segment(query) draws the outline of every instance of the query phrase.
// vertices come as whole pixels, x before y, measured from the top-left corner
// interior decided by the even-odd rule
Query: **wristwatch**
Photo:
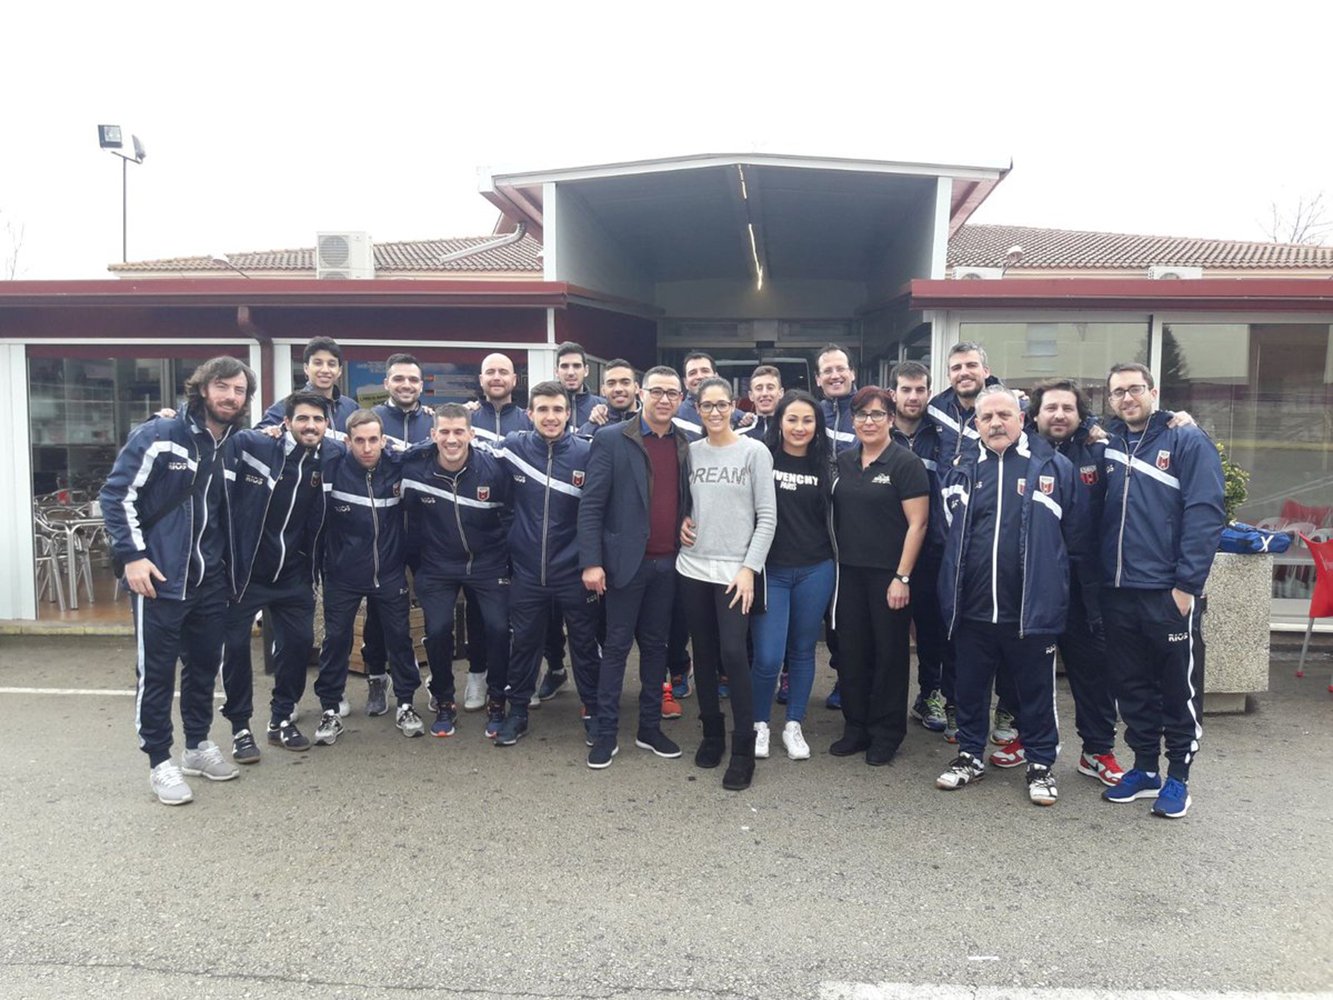
[[[909,585],[910,581],[910,576],[903,574],[895,574],[895,579],[904,584],[905,585]]]

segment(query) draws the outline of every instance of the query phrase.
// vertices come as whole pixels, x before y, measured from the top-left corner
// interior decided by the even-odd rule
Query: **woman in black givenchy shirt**
[[[929,482],[923,463],[909,450],[892,441],[890,430],[893,407],[888,392],[874,385],[859,389],[851,403],[857,446],[838,455],[833,501],[839,570],[834,619],[840,641],[839,668],[845,734],[829,748],[836,757],[865,752],[867,764],[884,765],[892,759],[905,735],[910,672],[909,652],[911,576],[927,530]]]

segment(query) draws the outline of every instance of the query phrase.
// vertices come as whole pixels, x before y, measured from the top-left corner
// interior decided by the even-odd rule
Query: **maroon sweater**
[[[679,473],[676,443],[673,434],[661,437],[646,432],[642,438],[650,466],[650,531],[645,553],[646,557],[674,556],[677,551],[677,539],[680,521],[678,506],[679,488],[678,477]]]

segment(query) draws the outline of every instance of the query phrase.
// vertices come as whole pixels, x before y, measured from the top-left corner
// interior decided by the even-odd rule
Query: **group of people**
[[[642,373],[620,358],[605,364],[601,396],[587,390],[587,354],[573,342],[556,348],[558,378],[530,386],[526,409],[514,403],[515,365],[501,353],[482,361],[479,402],[424,407],[422,365],[404,353],[386,361],[386,403],[364,410],[339,391],[342,349],[326,337],[305,346],[306,385],[269,409],[255,430],[239,426],[257,388],[253,371],[230,356],[208,360],[187,381],[185,405],[134,428],[99,498],[132,602],[138,642],[136,723],[154,794],[166,805],[191,801],[186,775],[228,781],[261,756],[252,729],[251,625],[262,611],[271,640],[274,679],[266,742],[292,751],[334,744],[342,733],[356,613],[363,602],[368,715],[387,714],[389,688],[403,735],[452,737],[460,724],[453,671],[455,604],[461,591],[468,607],[469,669],[463,709],[486,710],[485,737],[510,748],[529,732],[531,710],[574,679],[592,769],[608,768],[619,749],[619,711],[628,656],[638,643],[640,686],[634,745],[664,759],[683,755],[661,725],[697,694],[701,731],[694,764],[723,770],[725,789],[749,787],[757,759],[769,757],[774,702],[785,708],[780,744],[793,761],[811,756],[803,728],[815,677],[815,644],[825,632],[844,726],[828,752],[882,767],[896,757],[911,717],[959,747],[936,787],[957,790],[996,767],[1026,766],[1029,800],[1044,806],[1057,801],[1055,671],[1058,648],[1075,698],[1080,772],[1100,781],[1109,802],[1152,798],[1154,814],[1179,818],[1189,809],[1188,774],[1201,734],[1204,586],[1222,524],[1222,475],[1216,450],[1190,419],[1159,411],[1151,370],[1135,362],[1113,365],[1106,382],[1113,418],[1100,427],[1075,381],[1055,378],[1017,394],[992,376],[981,345],[960,343],[948,353],[949,388],[932,397],[928,368],[907,360],[894,367],[887,387],[857,387],[850,351],[830,344],[815,359],[820,397],[783,388],[779,369],[761,364],[750,375],[748,414],[704,352]],[[325,624],[314,688],[322,713],[310,740],[296,725],[313,638],[317,585]],[[413,704],[422,681],[408,623],[413,598],[423,610],[431,721],[428,727]],[[209,739],[214,677],[222,671],[232,759]],[[184,752],[173,761],[171,711],[179,659]],[[1135,765],[1123,772],[1113,752],[1118,713]],[[917,694],[911,697],[911,633],[916,632]]]

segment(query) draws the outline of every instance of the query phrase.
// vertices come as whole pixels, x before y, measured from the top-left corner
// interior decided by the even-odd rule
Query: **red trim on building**
[[[1152,312],[1169,309],[1196,311],[1293,312],[1333,312],[1333,281],[1317,279],[1288,279],[1276,278],[1165,280],[1139,278],[1131,279],[912,280],[908,287],[911,309],[1087,308],[1132,309]]]

